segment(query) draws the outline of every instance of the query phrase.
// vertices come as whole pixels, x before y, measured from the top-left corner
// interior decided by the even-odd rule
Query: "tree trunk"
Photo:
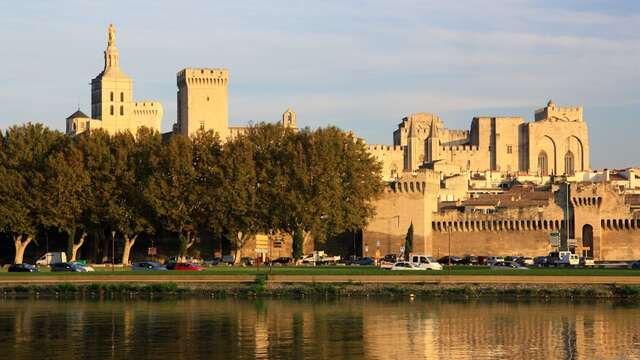
[[[239,264],[242,256],[242,249],[245,245],[246,241],[250,236],[242,232],[239,232],[236,234],[235,249],[234,264]]]
[[[79,249],[83,244],[87,236],[87,232],[83,232],[78,243],[75,243],[75,240],[74,243],[72,245],[72,249],[71,260],[69,261],[76,261],[77,253]]]
[[[110,257],[109,255],[111,251],[111,238],[110,240],[107,236],[106,237],[103,229],[99,232],[101,233],[100,237],[102,244],[102,259],[101,263],[109,263]]]
[[[14,236],[15,254],[14,260],[14,264],[19,264],[23,263],[23,259],[25,250],[26,248],[30,243],[33,239],[33,236],[29,235],[28,234],[26,240],[22,241],[23,235],[17,235],[19,236]]]
[[[124,234],[124,245],[122,259],[121,264],[126,265],[129,263],[130,249],[131,251],[132,246],[134,245],[138,235],[136,235],[131,238],[126,234]]]

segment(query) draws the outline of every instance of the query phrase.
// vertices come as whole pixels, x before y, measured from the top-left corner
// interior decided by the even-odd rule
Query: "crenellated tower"
[[[219,134],[220,138],[224,140],[229,136],[228,115],[228,70],[217,68],[186,68],[177,73],[177,87],[178,119],[175,130],[185,135],[193,135],[199,130],[212,130]]]

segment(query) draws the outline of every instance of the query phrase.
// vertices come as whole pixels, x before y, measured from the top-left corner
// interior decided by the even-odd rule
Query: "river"
[[[26,300],[0,299],[0,349],[3,358],[22,359],[160,359],[171,358],[192,359],[216,358],[237,359],[535,359],[640,359],[640,304],[624,304],[609,302],[563,302],[476,300],[470,301],[412,300],[404,298],[397,300],[351,299],[325,300],[140,300],[96,301],[78,300]]]

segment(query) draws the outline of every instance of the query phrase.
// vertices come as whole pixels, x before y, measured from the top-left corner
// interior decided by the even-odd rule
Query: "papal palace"
[[[348,254],[354,247],[359,255],[374,256],[400,252],[409,226],[414,225],[414,252],[436,256],[453,255],[545,255],[554,250],[565,249],[599,260],[626,260],[640,258],[640,169],[595,170],[591,168],[588,126],[580,106],[561,106],[551,101],[534,112],[533,122],[518,116],[478,116],[471,119],[469,130],[448,129],[438,116],[426,113],[411,114],[402,119],[393,133],[393,145],[367,145],[369,152],[382,163],[382,177],[388,184],[383,194],[375,200],[376,214],[357,237],[357,245],[329,245],[332,251]],[[65,120],[67,134],[72,135],[99,128],[109,132],[132,131],[144,126],[160,131],[163,114],[162,104],[155,101],[134,101],[132,81],[120,68],[115,29],[109,26],[107,47],[104,53],[104,69],[91,82],[91,118],[78,110]],[[247,128],[228,126],[228,70],[216,68],[186,68],[177,73],[177,120],[172,132],[191,135],[200,129],[216,131],[223,139],[232,138]],[[282,116],[282,126],[297,128],[296,113],[288,109]]]

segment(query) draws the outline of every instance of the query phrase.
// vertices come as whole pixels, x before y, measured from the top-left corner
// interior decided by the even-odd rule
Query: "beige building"
[[[545,255],[553,250],[565,249],[600,260],[628,260],[640,258],[640,173],[637,169],[590,171],[588,130],[580,107],[558,107],[551,100],[547,106],[536,111],[534,122],[525,122],[521,117],[474,117],[470,130],[448,130],[437,116],[420,113],[404,118],[395,132],[393,146],[369,145],[369,152],[383,163],[383,178],[388,181],[388,188],[376,202],[376,215],[363,231],[362,254],[369,257],[377,253],[400,253],[409,224],[414,224],[414,251],[438,257],[448,255],[513,255],[534,256]],[[560,246],[551,242],[552,232],[560,235]]]
[[[547,106],[535,112],[535,122],[526,122],[520,117],[493,117],[479,116],[472,119],[470,130],[453,130],[445,128],[440,118],[436,115],[421,113],[409,115],[403,119],[393,134],[393,146],[379,145],[369,145],[369,151],[383,163],[383,177],[387,179],[397,178],[402,172],[409,172],[424,168],[439,170],[447,175],[468,171],[478,172],[491,171],[517,175],[527,174],[544,176],[570,174],[590,170],[589,153],[588,128],[583,119],[582,107],[558,107],[550,100]]]
[[[135,134],[140,127],[147,127],[160,132],[163,115],[163,108],[160,102],[154,101],[134,101],[133,92],[133,81],[121,70],[119,51],[116,45],[116,35],[114,26],[110,25],[108,29],[108,38],[107,47],[104,53],[104,69],[91,82],[91,118],[78,110],[66,119],[66,134],[74,135],[95,129],[102,129],[112,134],[129,131]]]

